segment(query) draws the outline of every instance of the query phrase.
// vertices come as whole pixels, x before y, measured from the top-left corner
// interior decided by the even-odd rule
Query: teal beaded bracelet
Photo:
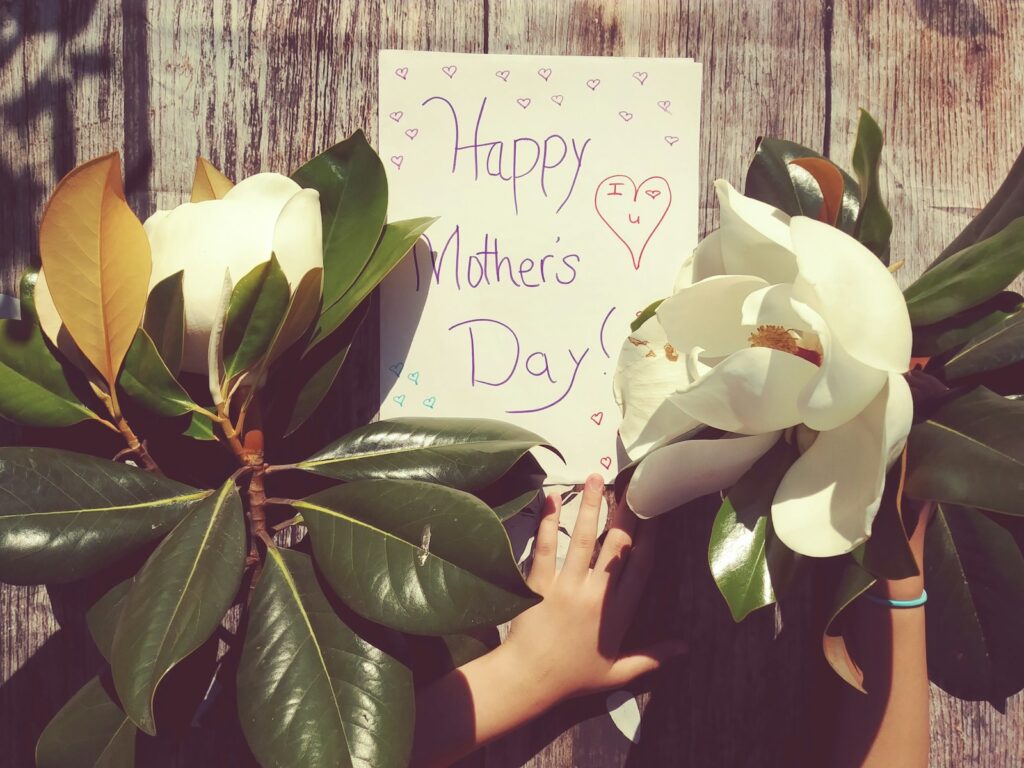
[[[906,600],[901,600],[885,598],[869,593],[864,595],[870,602],[887,607],[901,609],[918,607],[924,605],[927,601],[927,591],[923,589],[921,595],[917,598]]]

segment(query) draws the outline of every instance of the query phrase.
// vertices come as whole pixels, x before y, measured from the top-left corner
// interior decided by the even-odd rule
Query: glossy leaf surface
[[[46,342],[35,312],[34,293],[36,275],[30,272],[21,281],[21,319],[0,320],[0,415],[13,422],[38,427],[64,427],[97,417],[84,405],[70,387],[64,367],[54,356]]]
[[[945,403],[923,421],[913,427],[908,443],[908,469],[905,492],[913,498],[959,504],[1015,515],[1024,515],[1024,412],[1024,402],[1011,400],[980,387]]]
[[[210,494],[127,465],[72,452],[46,448],[0,448],[0,581],[20,584],[69,582],[87,576],[117,558],[164,535],[199,501]]]
[[[800,557],[779,541],[771,529],[770,518],[772,499],[783,477],[796,458],[793,448],[781,439],[774,447],[751,467],[724,499],[713,524],[708,554],[709,565],[717,586],[728,604],[734,620],[739,622],[754,610],[775,602],[777,590],[785,590],[794,574]]]
[[[1024,685],[1024,561],[1012,534],[974,509],[940,503],[926,535],[925,574],[930,596],[926,612],[929,679],[950,693],[962,699],[996,701],[1017,693]]]
[[[131,577],[114,586],[92,605],[86,615],[87,626],[93,640],[104,659],[110,661],[114,635],[121,612],[133,581]]]
[[[999,293],[1024,270],[1024,217],[1013,221],[999,232],[949,257],[926,272],[904,292],[913,326],[933,324],[979,304]]]
[[[149,242],[142,224],[127,205],[122,186],[119,154],[113,153],[79,166],[64,177],[52,195],[42,217],[39,240],[40,254],[51,298],[65,326],[79,349],[111,388],[143,317],[152,267]]]
[[[36,768],[134,768],[137,729],[115,701],[104,677],[98,676],[88,681],[59,711],[45,728],[39,739],[36,749]]]
[[[185,333],[183,283],[184,271],[180,271],[165,278],[154,286],[149,294],[143,324],[143,328],[153,341],[161,358],[175,377],[180,372]]]
[[[324,307],[309,347],[313,347],[342,324],[409,252],[422,235],[436,219],[432,218],[420,218],[387,223],[369,262],[341,298],[333,304],[327,305],[326,284]]]
[[[944,363],[942,369],[946,381],[953,381],[967,376],[1007,367],[1024,359],[1024,311],[1020,310],[987,328],[973,338],[969,340]]]
[[[248,370],[267,354],[288,309],[290,300],[290,291],[287,279],[276,258],[272,256],[270,260],[259,265],[238,281],[232,292],[226,317],[222,342],[225,377],[228,381]]]
[[[329,307],[339,301],[353,285],[369,261],[384,227],[388,201],[387,180],[383,165],[361,131],[356,131],[353,135],[314,158],[292,174],[292,178],[303,187],[315,189],[319,192],[323,225],[324,261],[324,306]]]
[[[356,634],[335,612],[308,556],[291,550],[271,549],[251,602],[249,622],[237,678],[240,723],[249,745],[261,765],[302,768],[347,767],[401,768],[407,764],[411,747],[414,710],[412,675],[406,667]]]
[[[933,356],[952,351],[997,325],[1024,306],[1024,298],[1019,294],[1007,291],[999,293],[978,305],[932,325],[919,326],[914,329],[913,355],[927,357]]]
[[[215,630],[237,593],[242,577],[246,552],[246,535],[242,503],[232,480],[228,480],[216,493],[197,505],[158,546],[135,577],[121,607],[111,646],[111,665],[115,686],[125,710],[140,729],[150,734],[156,733],[152,701],[159,683],[172,667],[201,645]]]
[[[892,230],[892,220],[882,200],[879,179],[879,170],[883,140],[882,130],[867,111],[861,109],[852,160],[859,185],[861,201],[855,232],[856,237],[885,263],[889,264],[889,242]]]
[[[532,448],[546,444],[543,438],[531,432],[501,421],[485,419],[409,417],[378,421],[351,432],[296,466],[303,469],[340,480],[378,479],[383,478],[424,480],[464,490],[476,490],[495,482]]]
[[[842,631],[842,614],[856,599],[874,585],[876,579],[851,558],[847,561],[834,591],[827,613],[827,620],[823,636],[823,649],[826,659],[835,672],[847,683],[861,692],[866,692],[863,685],[864,677],[863,672],[849,653]]]
[[[539,599],[527,587],[515,563],[505,529],[489,507],[474,496],[444,486],[412,480],[366,480],[331,488],[294,503],[309,529],[314,556],[328,583],[349,607],[365,617],[390,627],[416,634],[450,634],[507,621]]]
[[[156,414],[171,417],[182,415],[196,409],[196,405],[168,368],[153,341],[144,329],[139,329],[126,357],[118,382],[124,391],[132,398]]]

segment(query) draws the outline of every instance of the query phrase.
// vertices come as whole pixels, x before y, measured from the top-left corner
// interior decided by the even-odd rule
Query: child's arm
[[[569,551],[561,571],[556,572],[555,556],[560,506],[558,497],[548,497],[536,537],[528,583],[532,589],[543,596],[543,601],[513,620],[508,638],[499,648],[457,669],[418,692],[416,726],[412,766],[446,766],[485,743],[529,721],[562,700],[578,694],[624,685],[639,675],[656,669],[665,659],[686,651],[682,642],[665,642],[639,653],[620,656],[620,645],[653,563],[653,522],[644,522],[633,546],[636,517],[622,504],[614,511],[612,523],[594,567],[590,567],[598,531],[598,517],[604,489],[600,475],[593,475],[587,480]]]
[[[851,766],[895,768],[925,768],[928,763],[929,738],[928,683],[925,634],[925,607],[890,608],[862,598],[857,600],[851,638],[853,655],[863,670],[866,696],[845,685],[839,707],[833,764],[840,768]],[[922,512],[909,542],[922,575],[896,581],[879,581],[871,591],[879,597],[911,601],[919,597],[924,589],[923,568],[924,533],[932,511],[929,504]]]

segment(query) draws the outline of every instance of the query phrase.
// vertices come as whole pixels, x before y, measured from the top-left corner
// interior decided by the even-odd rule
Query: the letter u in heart
[[[598,214],[611,231],[627,248],[635,270],[639,270],[646,247],[666,216],[672,200],[671,189],[666,179],[659,176],[649,177],[637,185],[629,175],[619,174],[607,177],[598,184],[595,193],[595,207]]]

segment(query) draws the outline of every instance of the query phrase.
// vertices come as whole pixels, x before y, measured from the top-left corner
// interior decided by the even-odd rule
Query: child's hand
[[[655,521],[644,522],[634,538],[638,520],[623,502],[613,512],[611,525],[593,568],[591,567],[604,488],[602,478],[595,474],[588,478],[564,567],[556,573],[556,555],[560,502],[557,496],[548,497],[535,540],[532,565],[527,581],[532,589],[543,596],[543,601],[514,619],[503,649],[515,660],[518,668],[538,687],[539,698],[556,701],[587,692],[621,686],[642,674],[658,668],[665,660],[685,652],[686,646],[680,641],[664,641],[640,652],[620,656],[620,646],[653,565]]]

